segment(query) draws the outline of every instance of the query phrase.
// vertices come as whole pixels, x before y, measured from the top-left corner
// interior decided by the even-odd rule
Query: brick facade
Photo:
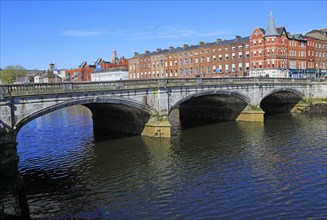
[[[192,45],[190,46],[186,44],[181,47],[176,48],[172,47],[164,50],[158,49],[153,52],[145,51],[145,53],[141,54],[136,53],[134,57],[129,60],[129,78],[133,79],[142,78],[140,79],[153,78],[193,78],[197,77],[208,78],[234,76],[246,76],[249,69],[249,56],[250,52],[249,39],[248,37],[242,38],[236,35],[235,39],[222,41],[221,39],[217,39],[216,42],[207,43],[201,42],[197,45]]]

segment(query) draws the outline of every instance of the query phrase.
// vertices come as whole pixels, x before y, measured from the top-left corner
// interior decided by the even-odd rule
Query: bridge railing
[[[312,82],[307,79],[274,78],[246,78],[237,77],[233,78],[191,78],[169,79],[165,78],[161,79],[126,80],[112,81],[86,82],[79,83],[73,82],[51,83],[38,83],[22,84],[4,85],[0,85],[0,100],[5,97],[16,96],[22,96],[46,94],[68,93],[79,92],[105,91],[112,90],[137,89],[147,89],[163,87],[208,86],[239,85],[250,85],[281,84],[309,84]]]

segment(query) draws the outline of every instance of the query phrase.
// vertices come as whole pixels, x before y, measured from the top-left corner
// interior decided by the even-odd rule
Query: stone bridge
[[[133,80],[107,82],[65,83],[10,85],[0,85],[0,164],[4,164],[17,161],[16,142],[17,133],[25,124],[38,117],[59,109],[75,105],[83,105],[90,109],[92,113],[95,139],[100,140],[111,136],[118,137],[128,135],[140,135],[155,137],[170,137],[170,130],[169,115],[172,110],[178,108],[182,128],[225,120],[254,121],[263,122],[265,113],[270,113],[290,111],[302,101],[308,102],[313,99],[327,99],[327,82],[313,82],[307,79],[255,78],[224,78],[208,79],[196,78],[194,79],[167,79]]]

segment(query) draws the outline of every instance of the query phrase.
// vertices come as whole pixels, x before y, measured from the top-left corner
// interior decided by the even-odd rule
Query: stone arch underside
[[[119,98],[98,97],[96,98],[88,98],[61,102],[36,111],[19,120],[16,124],[14,129],[16,134],[26,124],[31,121],[48,113],[67,107],[77,105],[82,105],[88,108],[92,113],[94,132],[96,140],[101,140],[126,136],[137,135],[141,133],[145,125],[148,121],[151,115],[156,114],[156,110],[148,105],[145,105],[136,101],[119,97]]]
[[[302,100],[305,95],[301,92],[295,89],[289,88],[284,88],[280,89],[276,89],[272,91],[265,96],[263,98],[260,103],[260,107],[267,115],[271,114],[287,112],[290,112],[294,107],[297,104]]]
[[[187,128],[225,121],[235,120],[238,116],[245,108],[250,102],[250,98],[245,95],[240,93],[236,91],[228,91],[222,90],[218,91],[210,91],[192,94],[182,99],[173,106],[171,110],[174,108],[179,108],[179,116],[182,129],[183,128]]]

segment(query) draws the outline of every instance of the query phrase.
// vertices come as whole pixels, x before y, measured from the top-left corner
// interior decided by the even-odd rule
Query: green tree
[[[0,71],[0,78],[2,83],[5,84],[13,84],[18,77],[21,77],[26,75],[26,69],[20,65],[10,65],[4,68],[4,69]]]

